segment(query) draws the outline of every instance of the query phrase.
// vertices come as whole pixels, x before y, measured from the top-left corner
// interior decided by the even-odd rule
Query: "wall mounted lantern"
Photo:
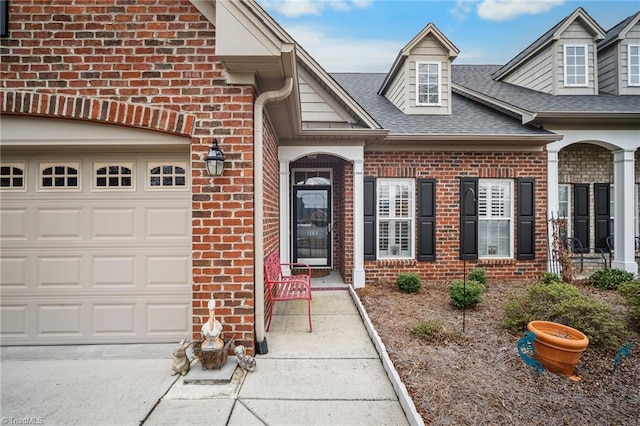
[[[224,153],[220,150],[218,146],[217,139],[214,139],[213,143],[209,150],[208,154],[205,160],[208,174],[212,176],[222,176],[224,168],[224,162],[225,158]]]

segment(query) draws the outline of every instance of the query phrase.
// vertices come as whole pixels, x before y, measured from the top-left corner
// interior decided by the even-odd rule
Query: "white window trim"
[[[636,44],[629,44],[627,48],[627,84],[632,87],[636,87],[640,86],[640,45]],[[632,48],[636,48],[638,57],[639,65],[639,71],[637,75],[638,83],[632,83],[631,80],[632,75],[631,72],[631,52]]]
[[[402,260],[415,258],[416,233],[416,207],[415,180],[410,178],[378,178],[376,185],[376,256],[378,259],[395,260],[402,259]],[[409,229],[410,241],[410,245],[409,249],[410,253],[406,256],[397,256],[382,254],[379,249],[380,245],[380,235],[379,228],[381,220],[382,220],[379,209],[379,192],[380,184],[387,182],[393,183],[406,182],[410,185],[409,192],[411,196],[408,208],[411,216],[408,219],[410,223]],[[384,218],[384,221],[397,219],[394,217]]]
[[[5,192],[27,192],[27,179],[28,175],[27,162],[12,161],[14,162],[4,162],[0,163],[0,166],[3,167],[17,168],[21,169],[23,173],[22,177],[23,181],[22,187],[9,186],[7,187],[0,187],[0,191]],[[8,177],[13,181],[14,175],[11,173]]]
[[[441,106],[442,100],[442,86],[441,82],[442,78],[442,68],[440,62],[424,62],[416,62],[415,75],[415,98],[416,106]],[[438,80],[437,84],[438,88],[438,103],[422,103],[419,101],[420,97],[420,93],[419,89],[420,85],[419,78],[419,69],[421,64],[432,65],[436,65],[438,69]]]
[[[589,63],[588,58],[589,54],[588,45],[564,45],[564,54],[563,58],[564,72],[564,87],[588,87],[589,81]],[[567,49],[570,48],[575,48],[577,47],[584,47],[585,56],[584,54],[585,62],[585,84],[567,84]]]
[[[82,192],[82,161],[68,161],[66,162],[40,162],[38,166],[37,181],[37,192]],[[59,166],[76,168],[77,172],[77,187],[58,187],[54,186],[50,187],[46,187],[42,186],[43,170],[49,167],[59,167]]]
[[[191,178],[189,164],[183,161],[148,161],[146,165],[145,176],[145,188],[149,191],[190,191],[190,179]],[[184,168],[185,172],[185,186],[166,185],[152,186],[151,183],[151,176],[150,172],[153,167],[162,167],[168,165]]]
[[[92,178],[92,192],[111,192],[115,191],[122,192],[136,192],[136,171],[134,162],[127,162],[117,161],[101,161],[93,163]],[[126,167],[131,170],[132,187],[124,187],[120,186],[112,187],[108,186],[102,187],[97,185],[97,169],[104,167],[108,167],[112,166]],[[108,178],[109,174],[104,176]]]
[[[510,211],[509,222],[510,220],[509,235],[510,242],[509,245],[509,252],[507,256],[499,256],[495,255],[487,256],[479,256],[480,249],[478,246],[478,259],[514,259],[514,247],[515,241],[514,237],[515,221],[516,220],[515,215],[514,186],[514,181],[511,179],[502,179],[480,178],[478,184],[482,183],[505,182],[509,182]],[[480,222],[481,218],[478,213],[478,223]],[[480,238],[479,233],[477,237],[479,244]],[[504,219],[496,219],[498,220],[505,220]]]
[[[558,187],[567,187],[567,210],[565,214],[564,218],[566,218],[567,224],[567,236],[572,236],[572,221],[571,223],[572,215],[572,184],[559,184]],[[562,213],[558,210],[558,217],[564,217],[559,215]],[[560,203],[558,198],[558,200],[558,206]],[[558,197],[560,192],[558,191]]]

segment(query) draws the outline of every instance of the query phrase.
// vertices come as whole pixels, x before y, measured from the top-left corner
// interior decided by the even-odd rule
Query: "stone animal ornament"
[[[247,355],[243,345],[237,345],[234,350],[240,367],[247,371],[254,371],[256,368],[256,362],[254,357]]]
[[[183,339],[173,351],[172,376],[178,374],[184,376],[189,372],[190,368],[190,361],[186,353],[187,349],[191,344],[192,342],[186,343],[186,339]]]

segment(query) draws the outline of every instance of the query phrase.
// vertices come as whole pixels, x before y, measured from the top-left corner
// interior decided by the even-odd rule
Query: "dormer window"
[[[565,86],[576,86],[583,87],[587,86],[587,45],[565,45],[564,50],[564,62]]]
[[[629,86],[640,86],[640,45],[629,45],[628,49],[628,82]]]
[[[440,105],[440,91],[441,69],[439,62],[418,62],[416,65],[416,72],[417,90],[416,105],[421,106],[425,106],[429,105],[434,106]]]

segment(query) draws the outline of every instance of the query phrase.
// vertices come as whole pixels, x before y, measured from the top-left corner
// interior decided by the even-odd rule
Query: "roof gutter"
[[[267,103],[286,99],[291,94],[293,87],[293,77],[286,77],[283,87],[277,90],[265,92],[259,95],[254,104],[254,147],[253,151],[254,157],[254,273],[256,348],[256,353],[265,355],[268,351],[265,333],[264,308],[264,219],[264,173],[263,166],[264,160],[263,137],[263,124],[264,108]]]

